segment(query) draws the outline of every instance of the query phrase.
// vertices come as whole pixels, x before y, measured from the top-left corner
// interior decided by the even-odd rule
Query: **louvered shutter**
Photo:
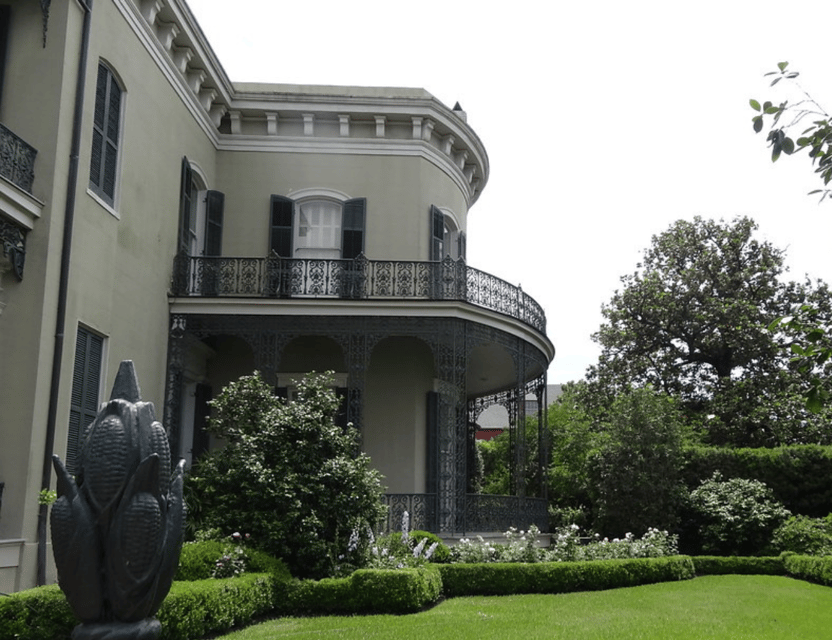
[[[192,192],[192,172],[188,158],[183,156],[181,164],[179,222],[179,251],[189,253],[190,236],[189,235],[193,193]]]
[[[437,261],[442,260],[444,256],[444,214],[435,206],[431,204],[430,211],[430,228],[431,232],[430,241],[430,260]]]
[[[192,461],[196,461],[201,455],[208,451],[210,442],[209,435],[206,428],[210,414],[210,407],[209,403],[212,399],[212,389],[210,385],[199,383],[195,389],[193,436],[191,454],[192,452]]]
[[[271,202],[270,231],[270,251],[275,253],[282,258],[292,258],[292,250],[293,212],[294,204],[292,200],[283,196],[277,195],[271,195]]]
[[[6,58],[6,54],[8,47],[8,36],[10,25],[10,5],[0,5],[0,98],[2,98],[2,93]]]
[[[84,433],[89,424],[95,419],[98,408],[98,404],[103,348],[103,338],[79,327],[77,335],[71,397],[70,415],[67,446],[67,467],[71,474],[77,471]]]
[[[101,173],[104,151],[104,130],[106,107],[107,77],[108,71],[104,65],[99,65],[98,70],[94,111],[92,148],[91,153],[90,184],[98,190],[102,185]]]
[[[122,91],[110,70],[104,64],[99,64],[95,100],[90,172],[90,187],[110,204],[114,203],[115,188],[117,176],[117,166],[119,139]]]
[[[466,259],[467,243],[467,239],[466,235],[464,231],[459,231],[457,236],[458,248],[458,257],[464,260]]]
[[[222,230],[223,224],[224,194],[220,191],[208,190],[206,196],[206,230],[205,249],[204,254],[207,256],[221,256],[221,251]]]
[[[345,202],[343,206],[342,223],[342,250],[341,257],[344,259],[354,259],[364,252],[364,241],[366,217],[366,198],[357,198]]]

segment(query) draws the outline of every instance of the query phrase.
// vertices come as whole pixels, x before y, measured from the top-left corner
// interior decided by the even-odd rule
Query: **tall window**
[[[77,334],[73,375],[66,461],[68,471],[73,474],[77,469],[79,463],[83,436],[87,426],[94,420],[98,409],[104,339],[79,325]]]
[[[183,157],[181,169],[179,250],[190,256],[220,256],[221,252],[224,204],[224,193],[217,191],[204,189],[186,157]]]
[[[459,230],[453,218],[441,211],[438,207],[431,205],[429,221],[430,231],[430,260],[439,261],[449,257],[455,260],[466,256],[466,236],[464,231]]]
[[[363,253],[366,210],[366,198],[359,198],[340,202],[328,199],[306,199],[296,202],[283,196],[273,195],[271,200],[270,225],[270,251],[285,258],[352,259]]]
[[[110,205],[114,207],[117,176],[117,170],[119,150],[122,98],[123,92],[111,70],[101,62],[98,69],[94,114],[90,175],[90,189]]]

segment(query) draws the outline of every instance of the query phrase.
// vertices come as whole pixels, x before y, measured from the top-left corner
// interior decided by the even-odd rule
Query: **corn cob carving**
[[[184,461],[180,461],[172,475],[169,444],[163,426],[155,419],[154,404],[142,401],[133,363],[125,360],[120,366],[110,399],[84,433],[79,472],[74,480],[57,455],[53,456],[59,497],[52,507],[51,528],[54,555],[60,584],[75,614],[82,622],[73,632],[73,639],[150,640],[158,637],[162,627],[153,617],[167,594],[177,567],[181,547],[185,511],[182,496],[182,476]]]

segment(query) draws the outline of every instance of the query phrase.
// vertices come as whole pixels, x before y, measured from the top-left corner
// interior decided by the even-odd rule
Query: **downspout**
[[[52,458],[55,435],[63,351],[72,239],[76,197],[87,60],[89,46],[92,6],[93,0],[80,0],[84,13],[81,47],[79,55],[70,157],[64,219],[54,348],[42,474],[41,488],[48,490],[51,484]],[[37,585],[46,584],[46,553],[48,505],[40,503],[38,518]]]

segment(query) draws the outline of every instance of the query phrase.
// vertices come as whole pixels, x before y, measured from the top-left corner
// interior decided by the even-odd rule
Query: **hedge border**
[[[248,574],[231,579],[175,582],[158,615],[163,627],[161,640],[195,640],[250,623],[260,617],[279,615],[330,614],[414,613],[436,603],[443,595],[447,597],[533,593],[562,593],[607,589],[689,579],[697,575],[740,574],[786,575],[832,587],[832,558],[784,554],[778,557],[751,557],[681,556],[654,558],[538,563],[441,564],[401,570],[359,570],[346,578],[311,581],[290,580],[271,574]],[[68,640],[76,623],[63,592],[55,584],[0,598],[0,637],[18,640]]]

